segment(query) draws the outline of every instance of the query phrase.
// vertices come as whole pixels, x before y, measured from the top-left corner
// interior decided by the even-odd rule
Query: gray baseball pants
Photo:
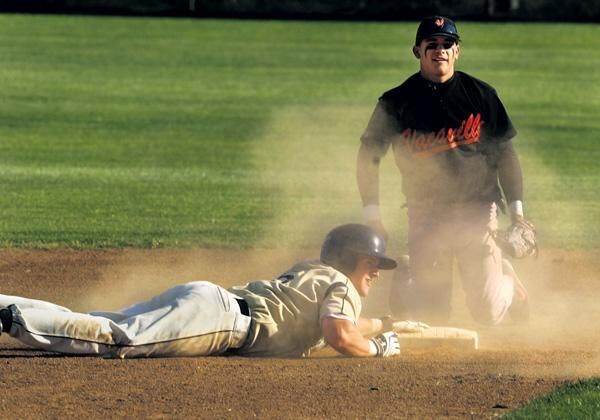
[[[0,307],[7,307],[12,311],[13,319],[10,335],[24,343],[33,347],[63,353],[125,358],[134,357],[201,356],[220,354],[230,349],[241,347],[246,339],[250,323],[250,317],[242,314],[235,296],[224,289],[209,282],[199,281],[176,286],[149,300],[114,312],[100,312],[78,313],[52,303],[15,296],[0,295]]]

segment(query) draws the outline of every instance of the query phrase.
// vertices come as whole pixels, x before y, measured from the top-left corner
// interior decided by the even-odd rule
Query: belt
[[[244,299],[239,298],[235,298],[239,306],[241,315],[250,316],[250,312],[249,307],[247,303]]]
[[[250,329],[251,322],[249,306],[245,300],[238,297],[234,298],[237,303],[239,307],[240,313],[244,317],[237,317],[236,324],[234,328],[231,344],[229,348],[226,352],[228,354],[237,354],[238,349],[244,346],[245,342],[248,338],[248,334]]]

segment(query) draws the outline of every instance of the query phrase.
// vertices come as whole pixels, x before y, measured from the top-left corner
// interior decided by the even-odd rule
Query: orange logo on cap
[[[442,18],[438,18],[437,20],[436,18],[435,25],[439,27],[440,27],[440,28],[444,26],[444,19]]]

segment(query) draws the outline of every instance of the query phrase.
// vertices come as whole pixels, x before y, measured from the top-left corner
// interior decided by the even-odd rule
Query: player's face
[[[455,63],[460,54],[460,46],[451,38],[440,36],[424,39],[415,49],[420,61],[421,73],[425,78],[437,83],[442,83],[450,79],[454,73],[454,69]]]
[[[351,273],[349,277],[357,290],[360,296],[364,297],[368,296],[369,291],[373,283],[379,276],[379,259],[376,257],[360,255],[358,259],[355,270]]]

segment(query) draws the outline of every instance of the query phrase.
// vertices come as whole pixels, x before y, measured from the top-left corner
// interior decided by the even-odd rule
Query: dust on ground
[[[0,338],[0,402],[4,414],[14,418],[75,417],[280,418],[385,417],[434,418],[495,417],[508,412],[564,382],[600,374],[600,333],[595,327],[600,319],[600,306],[594,301],[600,290],[600,251],[555,250],[545,250],[539,257],[514,263],[529,290],[532,302],[531,322],[525,326],[507,324],[492,328],[482,328],[471,321],[464,308],[460,284],[455,289],[452,325],[479,330],[480,351],[467,353],[442,349],[404,349],[400,357],[385,359],[350,359],[324,351],[309,359],[259,359],[225,357],[123,360],[66,356],[32,350],[4,334]],[[173,285],[194,280],[210,280],[227,287],[252,280],[274,278],[298,260],[317,255],[315,250],[284,251],[270,250],[123,250],[64,250],[40,251],[24,250],[0,250],[0,292],[51,301],[78,311],[116,309],[150,297]],[[373,288],[363,310],[368,317],[387,314],[387,295],[390,279],[384,276]]]

